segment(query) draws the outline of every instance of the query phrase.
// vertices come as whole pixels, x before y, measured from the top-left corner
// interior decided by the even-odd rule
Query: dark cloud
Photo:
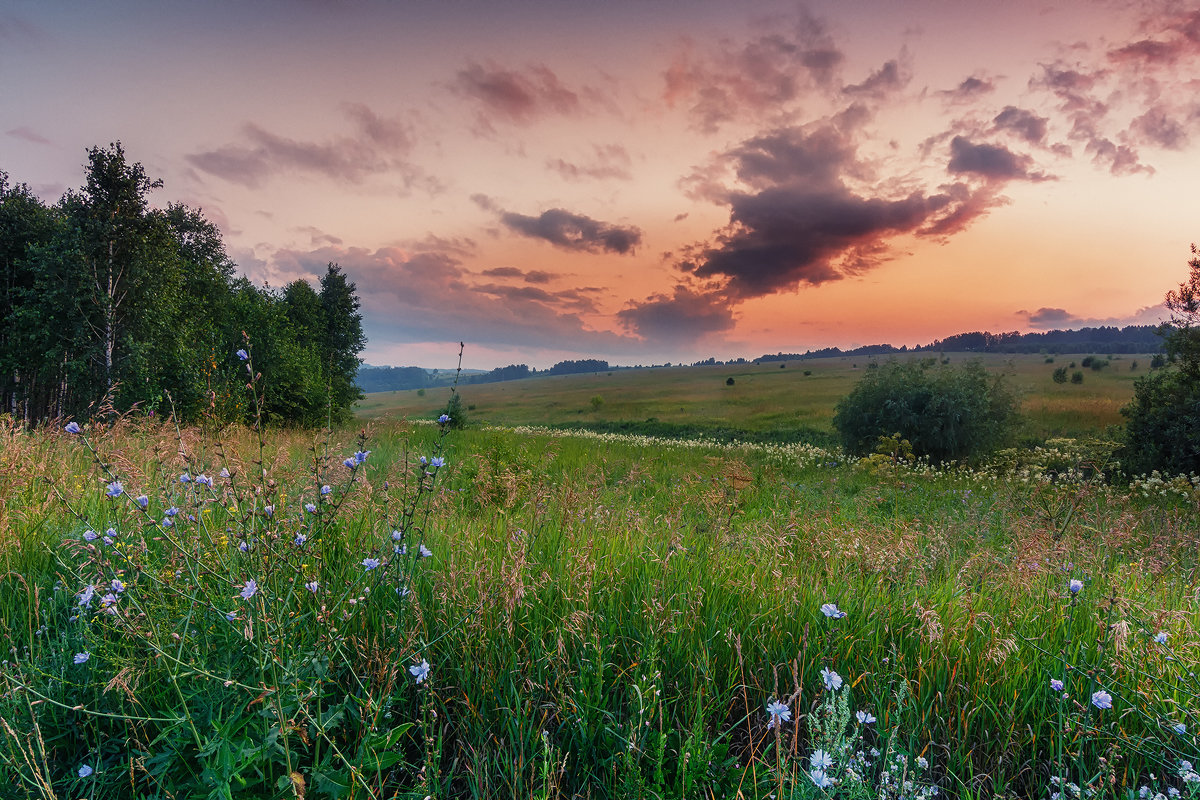
[[[1014,153],[1003,146],[983,143],[975,144],[962,136],[955,136],[951,141],[951,158],[946,169],[951,173],[976,175],[990,181],[1032,180],[1037,181],[1049,179],[1044,173],[1032,173],[1029,168],[1033,165],[1033,159],[1027,155]]]
[[[563,159],[548,159],[546,163],[547,168],[558,173],[565,179],[573,181],[610,179],[632,180],[630,156],[624,146],[618,144],[593,146],[594,153],[590,163],[576,163],[568,162]]]
[[[1185,47],[1184,41],[1178,40],[1165,42],[1148,39],[1144,39],[1109,51],[1108,56],[1109,60],[1118,63],[1137,63],[1145,65],[1174,64],[1179,58]]]
[[[707,281],[704,293],[734,303],[807,284],[816,285],[875,268],[890,255],[889,240],[902,235],[941,238],[962,230],[1000,201],[995,188],[1007,180],[1032,177],[1028,170],[1010,170],[1011,174],[985,174],[986,163],[975,163],[964,181],[929,190],[917,189],[898,190],[892,181],[879,180],[857,154],[856,135],[866,117],[854,107],[832,118],[810,126],[779,129],[748,139],[725,153],[720,159],[743,188],[716,190],[716,169],[708,173],[713,183],[704,192],[730,206],[730,223],[711,240],[685,249],[675,265],[686,277]],[[663,298],[656,298],[655,307],[665,307]]]
[[[635,353],[642,347],[635,337],[590,329],[579,315],[593,311],[590,289],[549,292],[536,287],[478,283],[453,252],[420,252],[399,248],[383,248],[373,251],[361,248],[325,247],[308,250],[279,250],[263,261],[239,259],[243,266],[252,265],[253,278],[267,278],[276,286],[298,278],[311,278],[323,274],[327,263],[338,262],[356,285],[364,317],[364,327],[375,348],[412,342],[463,341],[494,347],[546,347],[548,342],[561,350],[578,352]]]
[[[727,331],[733,328],[735,319],[732,311],[720,297],[680,285],[670,294],[658,294],[618,312],[617,317],[628,329],[644,339],[659,344],[677,345],[690,343],[705,335]]]
[[[1162,103],[1149,109],[1143,114],[1132,121],[1129,128],[1129,133],[1137,142],[1156,146],[1171,150],[1180,150],[1189,144],[1190,139],[1188,127],[1181,121]]]
[[[962,81],[958,86],[951,90],[940,90],[937,95],[953,103],[973,102],[978,98],[995,90],[995,85],[992,80],[974,76],[970,76]]]
[[[500,267],[483,270],[480,274],[487,277],[498,278],[521,278],[525,283],[534,284],[546,284],[558,277],[553,274],[545,271],[535,270],[526,271],[513,267]]]
[[[492,63],[485,65],[473,63],[458,72],[451,86],[453,91],[478,103],[486,126],[496,119],[519,124],[526,124],[546,115],[568,115],[576,113],[582,108],[580,94],[564,85],[553,71],[544,65],[534,65],[522,70],[508,69]]]
[[[789,105],[809,91],[835,89],[837,71],[844,58],[823,23],[802,10],[791,20],[773,20],[768,31],[740,45],[725,39],[706,48],[689,41],[684,43],[664,75],[664,98],[669,106],[686,105],[696,129],[711,133],[727,122],[763,115],[774,117],[787,111]]]
[[[879,98],[903,89],[912,76],[897,60],[889,60],[881,67],[861,83],[847,86],[842,89],[843,94],[855,96],[862,95]]]
[[[286,173],[304,173],[358,185],[378,172],[398,175],[406,188],[418,186],[431,190],[437,185],[408,159],[413,143],[411,131],[403,120],[380,118],[364,104],[345,104],[343,111],[355,129],[354,133],[324,142],[303,141],[281,136],[249,122],[241,130],[244,141],[185,156],[188,162],[199,170],[254,189],[274,175]]]
[[[6,131],[6,135],[33,143],[44,145],[52,145],[53,143],[49,139],[37,132],[27,126],[20,126]]]
[[[642,239],[642,230],[634,226],[624,227],[603,222],[562,209],[555,208],[546,211],[536,217],[506,211],[500,213],[500,222],[512,230],[528,237],[542,239],[562,249],[579,252],[631,254]]]
[[[994,129],[1009,131],[1031,144],[1042,144],[1046,139],[1049,120],[1028,110],[1009,105],[993,118]]]

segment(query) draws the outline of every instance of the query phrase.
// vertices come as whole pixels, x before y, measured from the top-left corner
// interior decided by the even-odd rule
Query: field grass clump
[[[1191,787],[1179,765],[1198,758],[1196,581],[1200,558],[1197,492],[1114,487],[1064,444],[1041,464],[945,470],[896,458],[855,460],[813,445],[701,441],[544,429],[450,429],[444,424],[379,423],[364,433],[216,431],[121,421],[74,434],[6,428],[0,459],[1,587],[0,781],[19,796],[540,797],[776,797],[869,796],[1044,797],[1072,783],[1100,798]]]

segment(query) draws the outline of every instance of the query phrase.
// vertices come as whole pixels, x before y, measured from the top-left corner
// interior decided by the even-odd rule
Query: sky
[[[82,182],[87,148],[121,141],[129,158],[163,181],[152,203],[187,203],[216,223],[239,270],[260,285],[316,278],[335,261],[358,287],[369,363],[449,367],[465,341],[464,367],[485,369],[518,362],[541,369],[563,359],[602,358],[616,364],[675,363],[877,343],[919,345],[957,333],[1156,323],[1164,317],[1163,295],[1186,279],[1190,244],[1200,237],[1200,6],[1195,3],[896,0],[576,2],[572,0],[313,0],[237,2],[6,0],[0,4],[0,168],[51,203]]]

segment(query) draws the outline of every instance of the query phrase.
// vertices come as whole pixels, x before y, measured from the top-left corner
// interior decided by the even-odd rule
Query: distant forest
[[[218,229],[198,211],[179,204],[154,209],[147,198],[162,182],[148,178],[141,164],[128,162],[120,143],[89,150],[85,184],[48,207],[24,184],[11,185],[8,174],[0,170],[0,412],[31,425],[49,420],[84,419],[103,411],[175,414],[180,420],[251,421],[259,414],[268,422],[307,425],[347,419],[361,393],[353,381],[365,343],[356,289],[336,264],[329,264],[317,288],[300,279],[279,290],[257,287],[236,274]]]
[[[1056,330],[1040,333],[1005,333],[975,332],[959,334],[921,346],[911,348],[880,344],[844,350],[835,347],[796,353],[767,354],[750,361],[744,358],[722,361],[712,358],[692,363],[694,366],[776,362],[835,357],[894,355],[919,352],[938,352],[1082,354],[1151,354],[1163,352],[1159,326],[1148,326],[1088,327],[1077,330]],[[418,367],[361,367],[355,382],[365,392],[374,392],[425,388],[448,384],[453,377],[453,373],[424,370]],[[538,376],[601,372],[644,368],[615,366],[603,360],[588,359],[560,362],[542,372],[523,364],[506,366],[462,378],[460,383],[490,383]]]

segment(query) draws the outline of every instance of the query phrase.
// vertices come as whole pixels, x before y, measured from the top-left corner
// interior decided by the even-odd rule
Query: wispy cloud
[[[458,72],[449,86],[452,92],[473,102],[477,106],[479,129],[494,133],[496,123],[526,125],[547,116],[571,116],[604,104],[598,91],[589,87],[573,88],[564,83],[553,70],[543,64],[536,64],[519,69],[508,68],[492,62],[483,63],[472,62]]]
[[[1123,327],[1133,325],[1157,325],[1167,320],[1170,314],[1163,303],[1151,306],[1144,307],[1124,316],[1103,318],[1089,317],[1076,314],[1062,308],[1050,307],[1043,307],[1033,311],[1022,310],[1015,312],[1017,316],[1024,319],[1029,327],[1039,330],[1072,329],[1083,327]]]
[[[27,126],[18,126],[18,127],[7,130],[5,135],[15,138],[37,144],[51,146],[53,142],[38,132]]]
[[[594,145],[591,157],[581,162],[570,162],[560,158],[547,159],[546,164],[547,168],[569,181],[617,179],[627,181],[632,179],[631,167],[632,161],[626,148],[618,143],[607,145]]]
[[[403,119],[380,117],[364,104],[345,104],[342,109],[353,129],[353,133],[323,142],[301,140],[279,135],[250,122],[243,126],[241,141],[186,156],[187,161],[200,171],[255,189],[276,175],[306,174],[357,185],[380,173],[397,176],[406,190],[418,186],[431,191],[437,184],[409,160],[414,141],[410,127]]]

